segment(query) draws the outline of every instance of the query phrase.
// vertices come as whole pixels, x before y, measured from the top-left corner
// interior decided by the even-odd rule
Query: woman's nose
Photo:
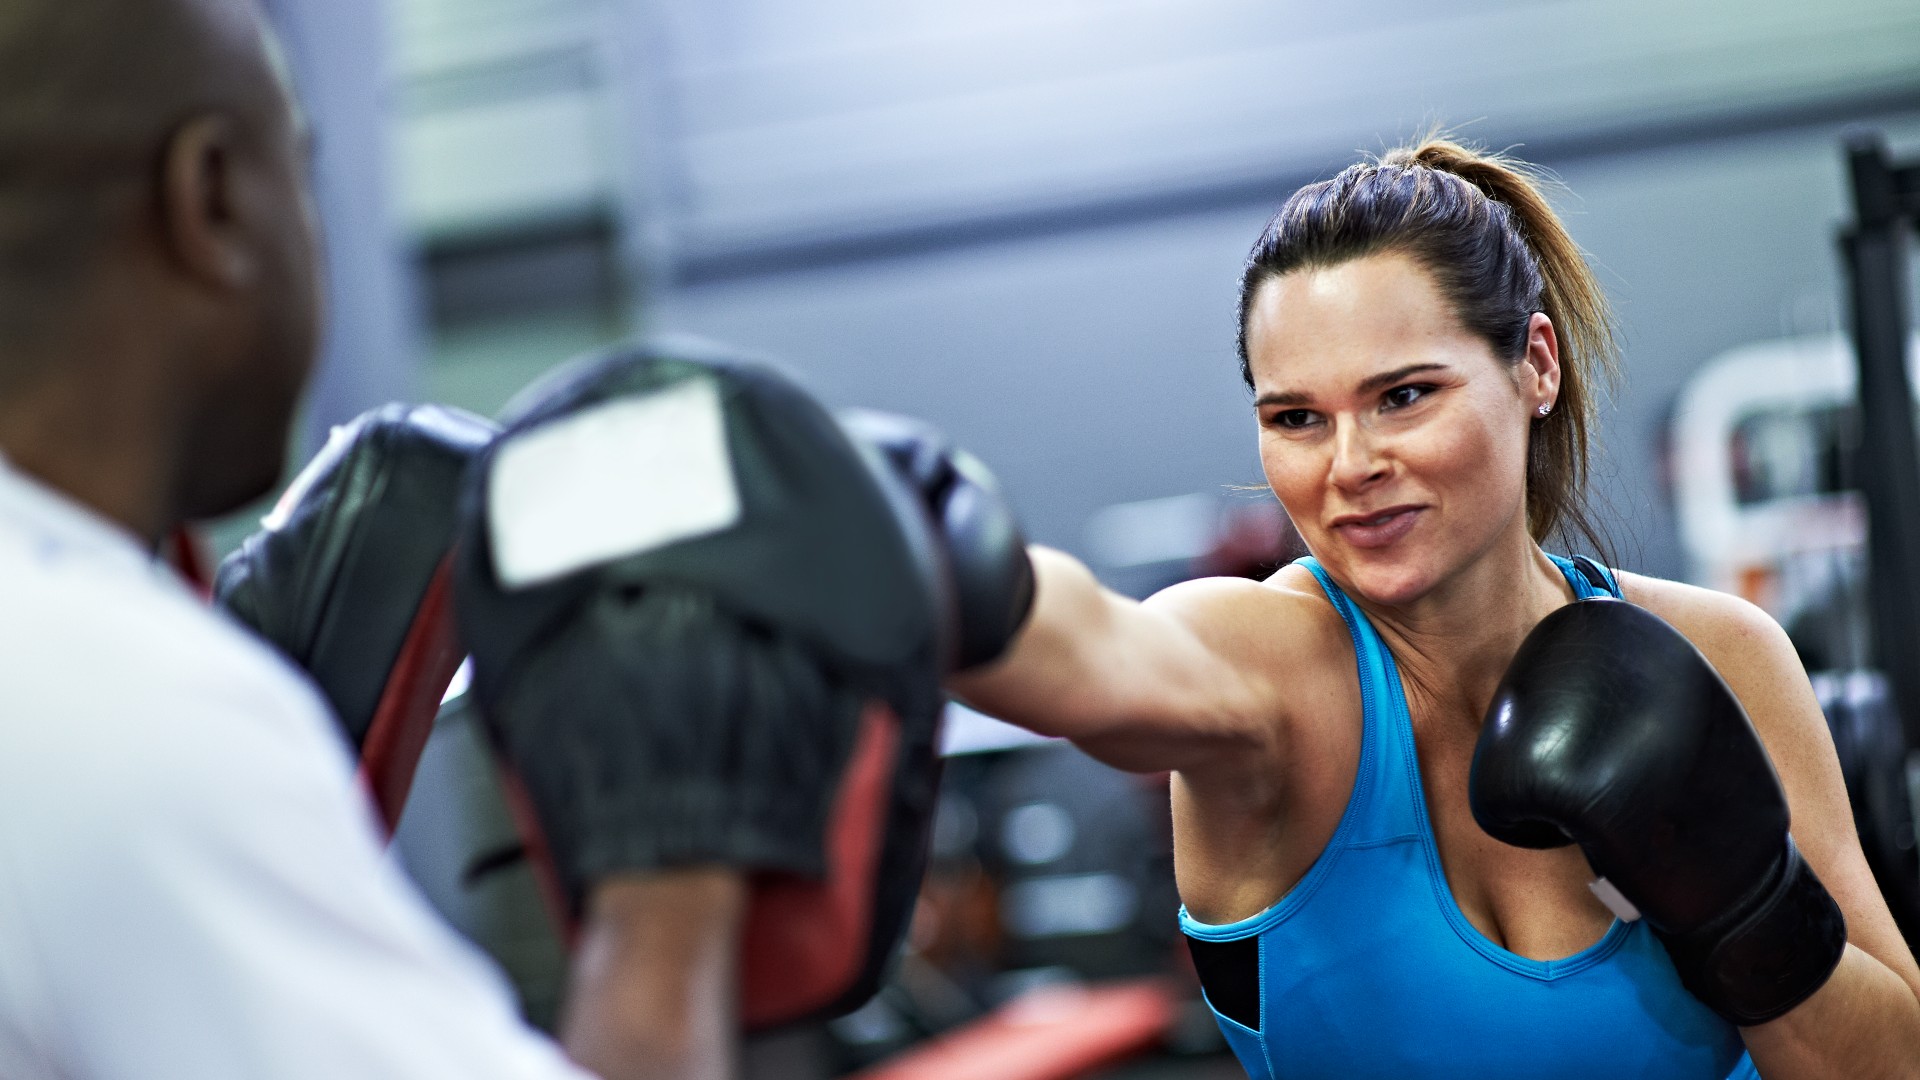
[[[1363,425],[1341,419],[1335,423],[1330,479],[1335,486],[1349,491],[1362,489],[1386,475],[1386,462],[1377,439],[1364,430]]]

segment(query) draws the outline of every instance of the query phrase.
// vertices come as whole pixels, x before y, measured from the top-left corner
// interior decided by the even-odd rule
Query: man
[[[347,757],[314,690],[267,649],[200,604],[151,555],[177,523],[227,512],[263,494],[281,475],[289,422],[314,353],[318,305],[314,229],[303,177],[305,136],[248,0],[10,0],[0,8],[0,698],[0,1075],[16,1080],[58,1077],[579,1077],[558,1051],[522,1026],[498,977],[433,917],[383,858]],[[576,985],[598,986],[567,1029],[574,1055],[609,1075],[722,1075],[729,1069],[735,944],[745,887],[731,870],[698,868],[606,878],[588,897]]]

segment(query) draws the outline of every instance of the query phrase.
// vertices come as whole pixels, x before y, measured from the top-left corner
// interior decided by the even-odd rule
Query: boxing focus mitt
[[[306,671],[332,706],[388,830],[397,822],[437,709],[462,657],[451,614],[448,556],[455,530],[461,479],[469,462],[497,430],[488,420],[443,406],[393,404],[377,408],[334,430],[326,446],[300,473],[258,531],[222,563],[214,584],[214,600]]]
[[[537,866],[553,885],[560,919],[571,925],[594,881],[614,873],[716,863],[756,872],[743,944],[743,1018],[750,1029],[845,1010],[872,995],[907,924],[921,877],[937,780],[941,658],[949,652],[944,581],[922,510],[871,451],[854,443],[818,404],[776,371],[699,343],[627,346],[573,365],[538,386],[470,471],[455,582],[460,624],[473,655],[474,694]]]

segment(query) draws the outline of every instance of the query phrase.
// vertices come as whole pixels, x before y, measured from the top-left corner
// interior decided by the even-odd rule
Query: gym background
[[[294,459],[305,460],[331,425],[388,399],[429,399],[492,413],[547,366],[627,334],[679,329],[780,357],[829,400],[924,415],[991,461],[1036,540],[1081,554],[1119,588],[1138,593],[1198,572],[1252,572],[1285,554],[1286,527],[1259,484],[1250,413],[1233,358],[1233,301],[1241,259],[1266,217],[1290,190],[1437,124],[1553,169],[1571,190],[1557,202],[1612,294],[1625,334],[1625,372],[1600,431],[1599,488],[1621,566],[1746,592],[1794,629],[1846,747],[1884,738],[1867,656],[1846,286],[1837,235],[1853,213],[1843,138],[1869,131],[1904,161],[1920,158],[1920,6],[1906,0],[1380,2],[1363,6],[1241,0],[269,0],[318,135],[317,187],[332,263],[330,337]],[[838,1024],[771,1037],[750,1053],[750,1072],[827,1076],[909,1055],[926,1037],[1009,1020],[995,1010],[1040,986],[1057,1011],[1076,1007],[1062,986],[1178,972],[1162,782],[1114,775],[1062,746],[1023,746],[980,718],[959,715],[935,862],[911,954],[881,1002]],[[536,1021],[551,1018],[559,960],[456,695],[445,710],[400,833],[401,856],[439,908],[506,963]],[[1168,1013],[1143,1005],[1118,1070],[1127,1075],[1238,1075],[1179,991]],[[1864,833],[1910,867],[1914,826],[1897,754],[1888,777],[1852,770]],[[250,529],[256,511],[211,530],[216,549]]]

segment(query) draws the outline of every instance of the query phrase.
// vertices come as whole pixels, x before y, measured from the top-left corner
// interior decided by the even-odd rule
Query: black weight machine
[[[1867,616],[1874,664],[1882,676],[1880,692],[1823,701],[1847,782],[1848,793],[1866,856],[1909,945],[1920,951],[1920,873],[1909,774],[1920,761],[1920,593],[1920,436],[1916,436],[1914,392],[1909,374],[1908,241],[1920,227],[1920,160],[1896,162],[1879,136],[1860,133],[1846,141],[1854,219],[1841,234],[1858,371],[1858,445],[1848,457],[1867,506]]]

